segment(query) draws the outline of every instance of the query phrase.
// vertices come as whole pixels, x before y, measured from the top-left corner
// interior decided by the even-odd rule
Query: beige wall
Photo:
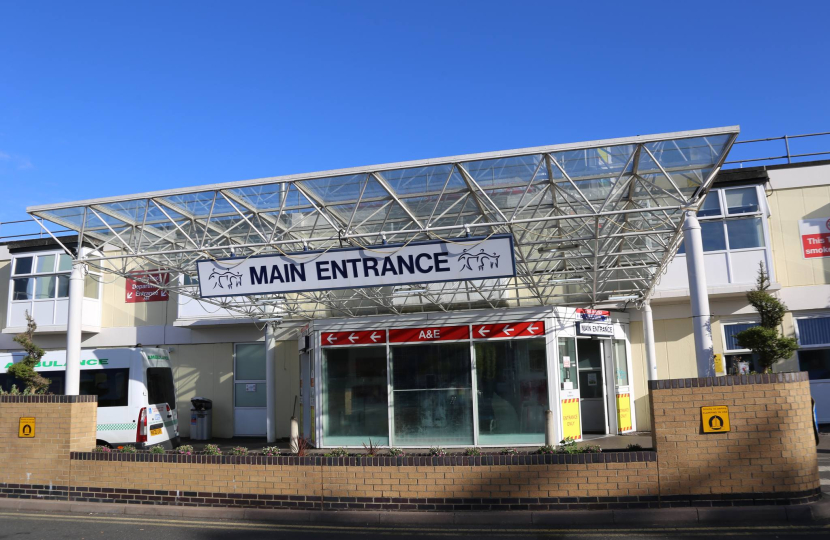
[[[179,413],[180,431],[181,436],[190,436],[190,399],[194,397],[205,397],[213,400],[213,437],[230,438],[234,434],[233,418],[233,363],[234,343],[219,343],[217,344],[185,345],[172,346],[171,356],[178,399],[177,408]],[[277,341],[275,375],[277,407],[277,438],[289,437],[291,411],[294,395],[299,394],[299,361],[297,340]]]
[[[176,295],[173,295],[165,302],[126,303],[125,298],[126,279],[108,274],[101,277],[104,282],[102,296],[102,315],[101,324],[102,328],[115,327],[128,327],[172,324],[176,317],[177,309]]]
[[[784,287],[818,285],[830,283],[830,258],[805,259],[802,252],[798,221],[802,219],[823,218],[830,218],[830,185],[777,190],[772,192],[767,192],[771,215],[769,222],[776,281]]]

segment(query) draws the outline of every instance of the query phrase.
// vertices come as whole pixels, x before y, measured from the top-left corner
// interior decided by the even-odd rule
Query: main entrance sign
[[[351,248],[314,252],[303,252],[247,258],[237,258],[197,261],[197,267],[201,298],[330,290],[514,277],[516,273],[512,235],[499,235],[483,239],[463,238],[450,241],[433,241],[400,245],[374,246],[370,248]]]

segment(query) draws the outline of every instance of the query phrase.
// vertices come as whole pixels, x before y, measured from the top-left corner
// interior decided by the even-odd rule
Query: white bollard
[[[545,445],[552,446],[555,444],[555,436],[554,413],[550,410],[545,410]]]
[[[297,418],[292,416],[290,422],[290,451],[296,454],[299,449],[299,426]]]

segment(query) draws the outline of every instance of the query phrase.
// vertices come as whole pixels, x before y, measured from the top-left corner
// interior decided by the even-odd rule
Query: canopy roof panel
[[[508,233],[514,236],[518,276],[514,279],[456,282],[398,290],[392,287],[205,300],[247,316],[263,318],[278,312],[285,318],[309,318],[512,305],[598,305],[623,297],[641,301],[649,297],[657,279],[677,250],[685,210],[698,208],[739,132],[738,126],[504,151],[269,178],[33,207],[27,210],[31,215],[76,232],[97,250],[83,259],[101,270],[125,276],[141,270],[164,270],[176,278],[158,285],[197,299],[195,261],[203,258],[242,257],[278,253],[374,245]]]

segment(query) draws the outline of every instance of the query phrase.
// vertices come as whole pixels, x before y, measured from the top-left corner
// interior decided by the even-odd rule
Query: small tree
[[[14,341],[21,345],[27,354],[21,362],[15,363],[9,368],[8,372],[22,382],[24,386],[24,393],[42,393],[47,389],[51,381],[38,373],[34,370],[34,366],[38,363],[44,355],[45,351],[36,345],[33,340],[34,333],[37,327],[36,323],[27,311],[25,314],[27,322],[27,330],[24,332],[15,336]]]
[[[764,373],[770,373],[774,364],[779,361],[790,357],[798,348],[797,340],[780,334],[779,329],[787,309],[786,305],[766,291],[770,288],[769,276],[761,262],[755,289],[747,293],[748,302],[758,311],[760,318],[760,325],[743,331],[735,335],[738,344],[743,348],[750,350],[757,355]]]

